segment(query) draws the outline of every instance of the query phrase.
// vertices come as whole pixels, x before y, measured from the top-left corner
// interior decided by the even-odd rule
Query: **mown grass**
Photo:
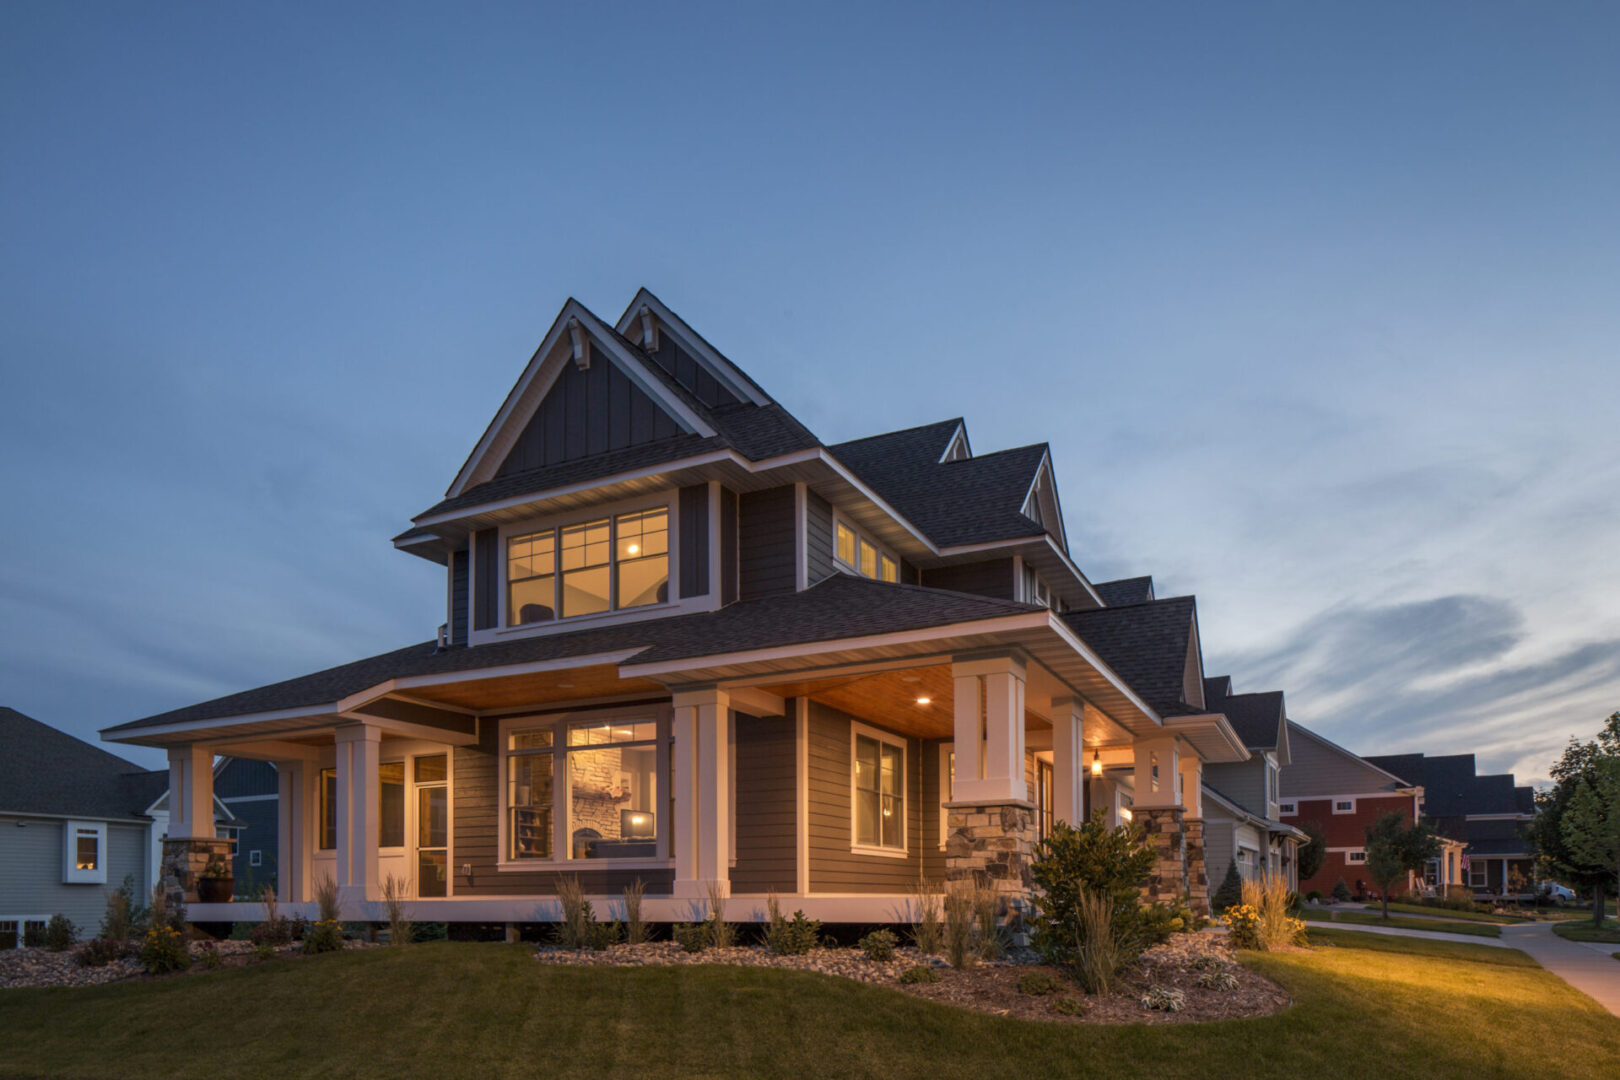
[[[929,1080],[1062,1077],[1179,1078],[1234,1076],[1287,1080],[1303,1077],[1611,1077],[1620,1074],[1620,1021],[1538,967],[1499,970],[1505,949],[1327,931],[1323,936],[1368,939],[1300,952],[1247,956],[1244,962],[1285,986],[1296,1005],[1272,1017],[1207,1024],[1108,1027],[1027,1022],[971,1013],[886,990],[810,973],[716,967],[617,969],[539,965],[525,947],[450,943],[351,952],[161,980],[76,990],[0,992],[0,1077],[308,1077],[332,1080],[348,1077],[917,1077]]]
[[[1372,925],[1395,928],[1459,934],[1486,937],[1501,937],[1501,926],[1484,923],[1450,920],[1392,916],[1386,921],[1376,912],[1371,911],[1314,909],[1307,907],[1301,910],[1301,914],[1309,923],[1334,922],[1359,925]]]
[[[1456,910],[1419,904],[1392,902],[1388,905],[1390,911],[1456,920],[1508,924],[1527,923],[1537,921],[1532,917],[1509,915],[1497,915],[1485,912]]]
[[[1553,933],[1572,941],[1607,943],[1620,943],[1620,921],[1613,919],[1605,919],[1601,927],[1594,927],[1589,918],[1581,922],[1564,922],[1553,927]]]

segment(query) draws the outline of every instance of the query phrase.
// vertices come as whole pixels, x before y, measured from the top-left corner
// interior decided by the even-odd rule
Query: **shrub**
[[[624,888],[623,892],[625,907],[625,942],[630,945],[638,945],[647,940],[647,928],[642,917],[642,903],[645,886],[638,876],[630,885]]]
[[[146,933],[140,957],[148,973],[155,975],[184,970],[190,966],[191,960],[182,932],[170,925],[153,925]]]
[[[706,923],[697,924],[677,923],[672,926],[672,935],[677,944],[687,953],[702,953],[709,945],[709,931]]]
[[[1209,953],[1197,955],[1188,965],[1195,971],[1216,971],[1224,969],[1224,963],[1219,956]]]
[[[1341,903],[1348,902],[1353,898],[1350,890],[1342,876],[1336,883],[1332,889],[1331,894],[1334,900]]]
[[[983,880],[976,880],[972,892],[978,949],[981,958],[988,961],[1002,959],[1011,943],[1010,934],[999,918],[1000,896]]]
[[[1182,991],[1164,987],[1152,986],[1139,998],[1142,1008],[1154,1011],[1179,1012],[1185,1005],[1185,996]]]
[[[254,955],[257,959],[262,961],[272,959],[275,954],[274,947],[267,942],[258,942],[254,944],[253,951]]]
[[[315,954],[334,951],[340,951],[343,947],[343,934],[341,924],[335,919],[323,919],[308,926],[303,935],[302,950],[304,954]]]
[[[1017,986],[1020,993],[1033,996],[1051,995],[1060,993],[1064,987],[1063,981],[1050,971],[1042,969],[1035,969],[1024,974],[1019,978]]]
[[[46,924],[35,922],[26,922],[23,931],[22,946],[29,948],[46,948]]]
[[[45,946],[52,952],[62,952],[72,947],[78,936],[78,928],[63,914],[52,915],[45,928],[44,937]]]
[[[413,925],[406,899],[408,895],[407,881],[403,878],[389,872],[383,883],[383,897],[387,921],[389,925],[390,943],[397,946],[405,946],[413,940]]]
[[[215,942],[210,941],[203,944],[198,957],[203,967],[211,970],[220,968],[223,963],[223,958]]]
[[[126,940],[136,935],[133,916],[134,902],[133,877],[126,876],[122,886],[107,893],[105,909],[98,936],[117,940]]]
[[[1306,895],[1306,900],[1313,903],[1318,902],[1323,898],[1323,894],[1318,890],[1313,889],[1308,891]]]
[[[1228,869],[1211,900],[1212,909],[1218,913],[1242,902],[1242,878],[1235,865],[1235,861],[1231,861]]]
[[[1223,917],[1229,931],[1231,944],[1236,948],[1264,951],[1305,942],[1306,923],[1290,914],[1287,906],[1288,890],[1280,877],[1271,876],[1260,882],[1244,882],[1244,902],[1227,910]]]
[[[1067,995],[1053,999],[1052,1007],[1055,1012],[1067,1016],[1079,1016],[1085,1013],[1087,1006],[1083,999],[1071,995]]]
[[[941,920],[941,896],[938,885],[924,881],[915,887],[916,911],[917,918],[912,933],[913,942],[918,951],[926,955],[938,955],[943,951],[944,935]]]
[[[1037,848],[1032,870],[1035,885],[1034,948],[1050,963],[1073,970],[1081,963],[1079,953],[1089,925],[1082,912],[1083,899],[1095,896],[1109,909],[1108,931],[1113,937],[1112,950],[1129,962],[1139,950],[1141,937],[1140,890],[1156,860],[1138,824],[1108,828],[1101,809],[1080,829],[1059,822]]]
[[[1120,972],[1129,962],[1128,948],[1113,925],[1115,905],[1105,893],[1083,890],[1079,897],[1073,949],[1067,954],[1070,962],[1066,966],[1089,994],[1106,993],[1115,983]]]
[[[895,950],[899,943],[897,935],[887,929],[878,929],[862,937],[858,944],[869,960],[876,962],[888,962],[894,958]]]
[[[1196,980],[1196,985],[1205,989],[1220,991],[1235,989],[1239,983],[1236,976],[1226,970],[1209,970],[1201,973]]]
[[[1144,906],[1139,912],[1139,923],[1140,941],[1144,946],[1163,943],[1176,933],[1190,932],[1194,927],[1195,918],[1189,906],[1181,900],[1173,904],[1156,903]]]
[[[138,954],[138,950],[129,941],[102,937],[85,942],[74,954],[75,963],[81,967],[100,967]]]
[[[593,922],[589,924],[587,944],[590,949],[600,951],[607,949],[619,943],[623,935],[623,929],[620,923],[616,921],[603,923],[599,922]]]
[[[818,945],[821,924],[818,920],[809,920],[801,910],[796,910],[791,920],[781,917],[779,913],[766,929],[766,945],[776,955],[804,955]]]
[[[934,983],[940,981],[940,975],[934,968],[928,965],[916,965],[905,970],[899,977],[899,982],[903,984],[921,984]]]

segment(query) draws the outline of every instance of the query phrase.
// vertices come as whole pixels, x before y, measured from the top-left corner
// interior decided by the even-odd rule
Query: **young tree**
[[[1366,828],[1366,868],[1380,892],[1383,920],[1388,920],[1389,891],[1410,872],[1421,870],[1425,862],[1440,855],[1440,844],[1432,830],[1420,821],[1409,826],[1400,811],[1391,811]]]
[[[1234,861],[1229,861],[1229,867],[1211,902],[1212,909],[1218,913],[1242,903],[1242,879]]]
[[[1299,848],[1297,871],[1299,880],[1303,882],[1315,876],[1320,870],[1325,860],[1326,850],[1326,836],[1323,828],[1316,820],[1303,823],[1299,828],[1308,835],[1308,842]]]
[[[1606,893],[1616,871],[1612,864],[1589,862],[1571,847],[1562,826],[1572,802],[1581,789],[1595,780],[1602,760],[1620,758],[1620,710],[1608,717],[1594,741],[1585,743],[1572,738],[1560,759],[1549,771],[1555,787],[1536,796],[1536,816],[1529,826],[1528,835],[1536,847],[1541,873],[1579,891],[1592,893],[1594,925],[1601,925],[1604,916]]]
[[[1561,826],[1567,849],[1586,865],[1606,868],[1611,879],[1620,888],[1620,757],[1606,757],[1597,762],[1591,776],[1580,784],[1570,799]],[[1594,917],[1601,926],[1603,913],[1600,907]]]

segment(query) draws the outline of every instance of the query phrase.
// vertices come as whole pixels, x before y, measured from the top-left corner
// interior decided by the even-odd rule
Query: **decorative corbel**
[[[643,305],[639,313],[642,336],[642,348],[649,353],[657,351],[658,343],[658,335],[657,324],[652,313],[647,305]]]
[[[577,317],[571,317],[567,324],[572,346],[572,359],[578,369],[583,371],[590,367],[591,357],[589,342]]]

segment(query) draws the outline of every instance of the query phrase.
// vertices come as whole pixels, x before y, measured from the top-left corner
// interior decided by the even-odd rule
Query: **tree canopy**
[[[1620,710],[1610,715],[1594,740],[1585,743],[1573,738],[1549,772],[1555,786],[1536,795],[1536,815],[1527,832],[1536,846],[1542,875],[1553,878],[1574,889],[1593,893],[1594,920],[1601,920],[1605,893],[1615,885],[1616,861],[1591,857],[1605,854],[1600,846],[1606,774],[1620,758]],[[1608,817],[1614,817],[1612,795]]]
[[[1400,811],[1391,811],[1366,828],[1366,865],[1369,876],[1379,889],[1383,907],[1383,918],[1388,919],[1388,902],[1390,889],[1403,880],[1408,872],[1420,871],[1425,863],[1440,854],[1440,843],[1432,828],[1421,822],[1408,825],[1405,816]]]

